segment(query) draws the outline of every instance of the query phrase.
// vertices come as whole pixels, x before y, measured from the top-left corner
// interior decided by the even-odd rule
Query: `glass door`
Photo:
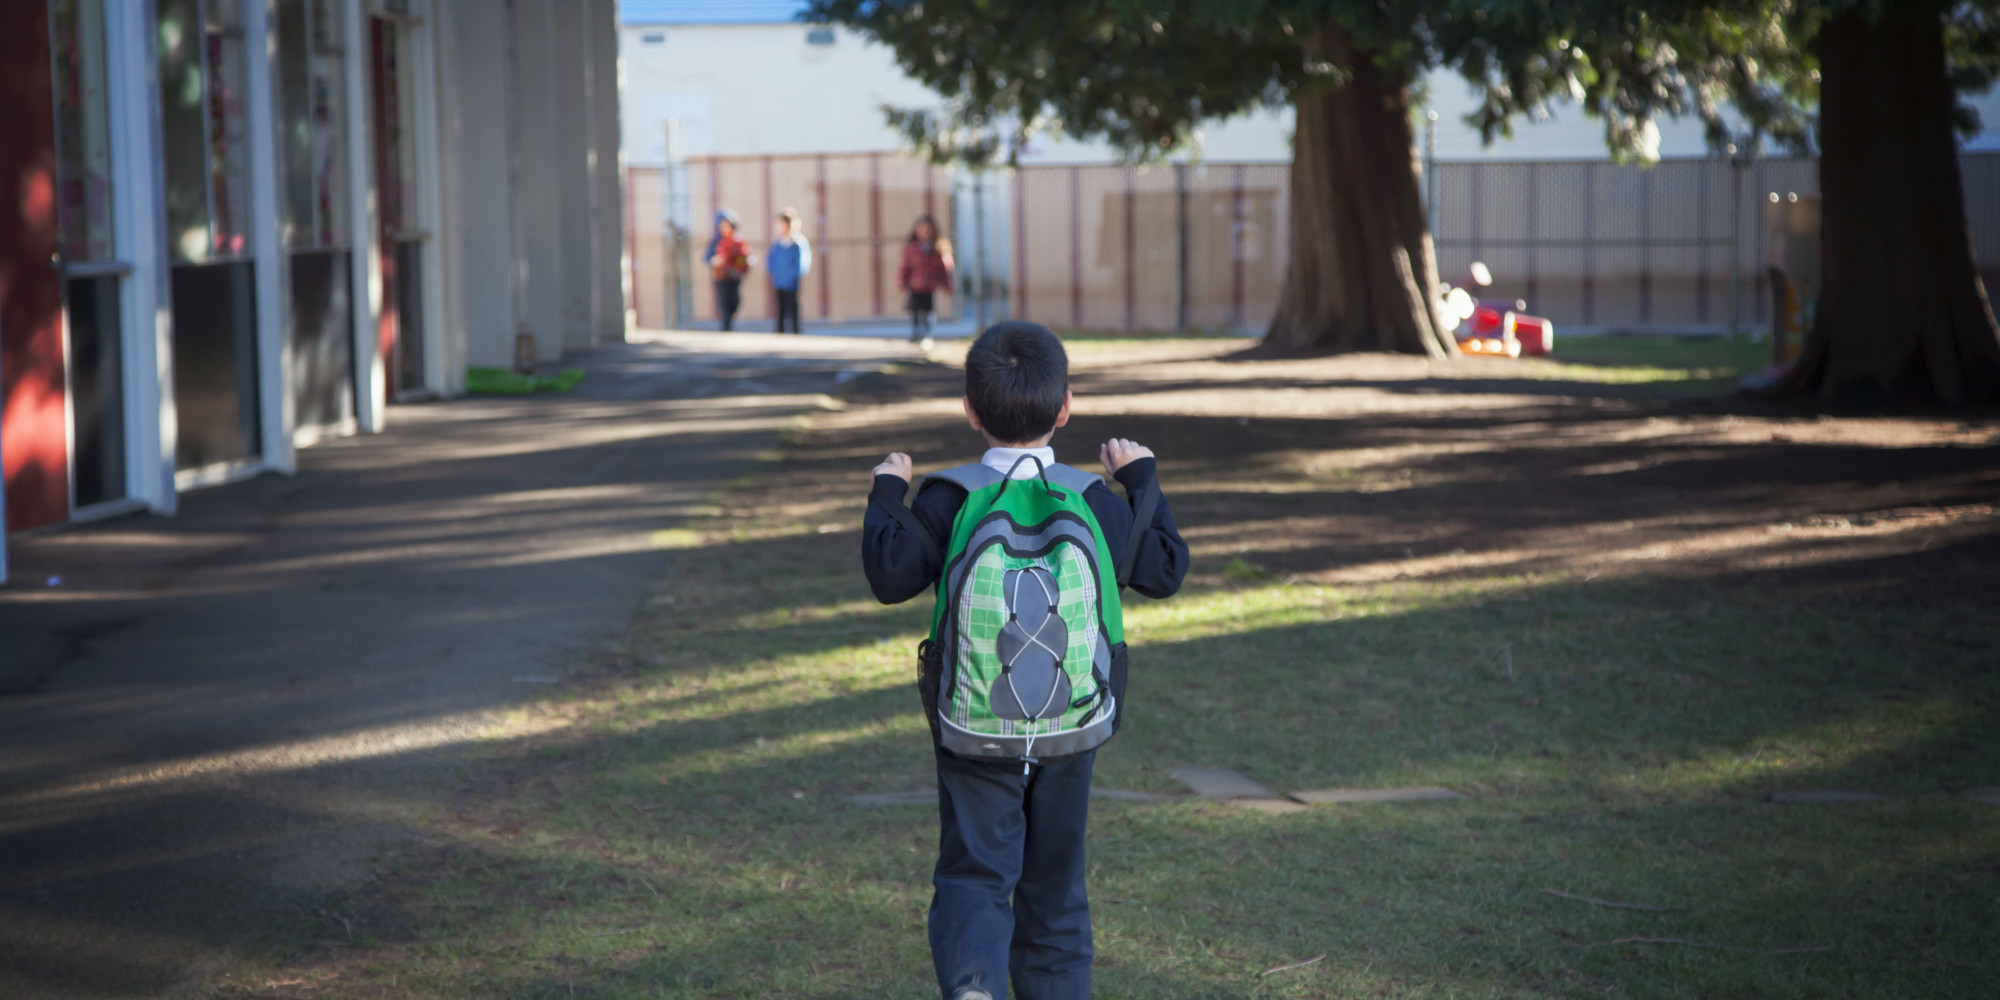
[[[132,267],[116,253],[112,219],[113,184],[103,3],[99,0],[54,0],[50,6],[57,168],[58,254],[63,276],[65,348],[69,406],[70,503],[76,512],[127,498],[126,439],[120,286]]]
[[[391,392],[405,398],[426,388],[422,297],[424,245],[429,235],[422,227],[417,178],[417,140],[412,52],[414,36],[421,23],[405,16],[381,16],[371,21],[371,55],[376,186],[380,231],[380,264],[384,303],[380,333]]]
[[[174,381],[178,429],[176,467],[185,471],[248,461],[262,454],[253,262],[249,245],[248,133],[245,100],[245,45],[240,0],[156,0],[164,183],[171,267]]]
[[[347,154],[343,25],[339,0],[278,0],[275,11],[283,240],[288,255],[291,301],[290,330],[293,369],[289,374],[298,437],[310,439],[348,428],[354,420],[357,384],[351,337],[350,268],[346,158]]]

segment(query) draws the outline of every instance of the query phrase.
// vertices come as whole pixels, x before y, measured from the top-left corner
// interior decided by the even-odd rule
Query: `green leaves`
[[[1453,67],[1481,93],[1480,107],[1468,119],[1489,141],[1554,103],[1573,102],[1605,123],[1606,144],[1616,158],[1646,160],[1655,156],[1659,117],[1696,117],[1718,152],[1770,143],[1809,153],[1818,91],[1816,31],[1829,13],[1859,4],[1879,16],[1885,0],[1457,0],[1072,0],[1058,4],[982,0],[814,0],[811,17],[839,22],[890,47],[906,71],[950,100],[942,109],[896,110],[890,119],[912,144],[941,159],[986,163],[1015,151],[1038,129],[1109,140],[1135,159],[1156,159],[1184,145],[1199,122],[1291,102],[1300,89],[1339,85],[1348,67],[1308,56],[1308,39],[1329,25],[1346,31],[1363,57],[1413,82],[1435,66]],[[1908,0],[1933,5],[1946,20],[1949,71],[1960,90],[1986,90],[2000,73],[2000,1]],[[1977,127],[1966,111],[1960,128]]]
[[[1302,50],[1282,27],[1246,4],[1250,17],[1224,10],[1232,5],[1091,0],[1058,4],[996,3],[983,0],[933,0],[922,4],[876,0],[817,0],[812,16],[842,23],[892,48],[906,72],[950,99],[937,113],[955,120],[949,127],[933,116],[921,135],[961,136],[967,128],[992,131],[1011,154],[1037,129],[1058,130],[1076,136],[1103,136],[1136,159],[1157,158],[1185,142],[1196,123],[1288,101],[1285,83],[1301,76]],[[950,146],[930,146],[905,127],[903,132],[935,155],[966,159]],[[988,146],[972,142],[961,151],[977,156]],[[896,119],[900,128],[912,119],[906,112]],[[1204,7],[1223,19],[1200,16]]]

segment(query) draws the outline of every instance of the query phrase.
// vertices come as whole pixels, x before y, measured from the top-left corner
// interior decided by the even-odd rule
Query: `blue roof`
[[[808,5],[807,0],[618,0],[620,23],[631,25],[768,24],[795,22]]]

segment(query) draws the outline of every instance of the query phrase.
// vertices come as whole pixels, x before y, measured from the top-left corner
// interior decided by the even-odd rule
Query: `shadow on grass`
[[[1536,531],[1701,514],[1710,528],[1756,525],[1800,513],[1988,503],[2000,461],[1992,450],[1616,440],[1639,421],[1688,409],[1517,407],[1491,414],[1375,414],[1340,420],[1081,416],[1062,440],[1086,443],[1114,433],[1160,442],[1178,515],[1196,537],[1239,529],[1234,555],[1274,573],[1264,582],[1224,584],[1211,564],[1176,603],[1136,603],[1131,725],[1099,763],[1105,784],[1164,791],[1170,764],[1233,766],[1283,790],[1339,784],[1449,784],[1474,794],[1470,802],[1320,809],[1272,818],[1218,804],[1098,805],[1091,843],[1103,996],[1574,995],[1983,995],[1993,992],[2000,849],[1990,812],[1944,794],[2000,780],[2000,696],[1991,667],[2000,639],[1981,590],[1998,564],[1991,530],[1946,538],[1922,552],[1837,553],[1810,567],[1758,571],[1703,563],[1616,582],[1524,577],[1534,559],[1355,586],[1282,586],[1275,573],[1334,571],[1451,550],[1531,551]],[[213,793],[214,824],[189,830],[202,799],[98,821],[18,816],[0,842],[0,923],[52,914],[53,938],[5,936],[0,972],[33,988],[176,982],[176,944],[203,941],[290,958],[316,946],[300,975],[354,996],[924,996],[929,990],[922,922],[935,821],[927,809],[855,809],[847,794],[921,786],[929,751],[907,676],[924,607],[841,611],[861,597],[851,528],[866,477],[822,454],[897,447],[933,467],[963,459],[965,432],[916,424],[820,433],[759,485],[801,506],[799,532],[762,538],[755,490],[714,520],[743,539],[667,552],[660,589],[631,633],[572,674],[580,723],[555,736],[495,744],[467,768],[465,787],[369,830],[402,874],[345,898],[328,883],[246,885],[244,857],[380,771],[310,767]],[[1483,453],[1415,456],[1400,465],[1436,478],[1373,494],[1321,484],[1287,464],[1291,454],[1392,448],[1538,423],[1562,446],[1530,436]],[[1781,807],[1761,800],[1777,787],[1870,787],[1899,800],[1858,807]],[[1255,525],[1317,515],[1346,519],[1309,544]],[[1542,895],[1545,888],[1679,908],[1665,913],[1606,910]],[[1674,937],[1753,950],[1584,946],[1636,935]],[[463,583],[409,559],[386,564],[413,588]],[[612,499],[598,513],[637,531],[665,513]],[[426,717],[436,704],[410,699],[343,723]],[[648,487],[665,480],[628,470],[598,472],[602,484]],[[259,996],[322,995],[305,983],[239,986]],[[583,470],[608,469],[621,444],[582,451]],[[1322,964],[1260,980],[1256,972],[1324,953]],[[236,895],[276,901],[267,910],[216,905]],[[1754,950],[1825,945],[1830,951],[1768,956]],[[332,566],[353,587],[381,577]],[[1290,490],[1260,494],[1241,482],[1261,478]],[[593,558],[550,556],[550,570]],[[476,462],[445,473],[498,473]]]
[[[1985,808],[1940,794],[1996,779],[1996,688],[1981,656],[1996,636],[1970,606],[1726,607],[1727,591],[1627,584],[1528,586],[1420,601],[1421,610],[1272,625],[1145,644],[1134,673],[1132,725],[1100,762],[1108,781],[1144,786],[1176,762],[1234,766],[1283,789],[1327,784],[1444,783],[1473,791],[1473,802],[1319,810],[1269,818],[1220,804],[1098,805],[1091,843],[1103,996],[1343,995],[1347,992],[1588,995],[1614,987],[1641,994],[1976,995],[1997,973],[1986,954],[2000,855]],[[927,809],[859,810],[844,794],[920,781],[927,754],[911,691],[901,685],[761,706],[545,747],[525,788],[515,766],[497,760],[474,777],[470,800],[508,803],[492,829],[461,842],[453,869],[505,872],[429,882],[409,896],[424,958],[399,967],[468,995],[715,995],[922,996],[928,991],[921,922],[933,821]],[[700,659],[669,659],[655,680],[766,669],[773,658],[829,653],[821,637],[775,626],[749,638],[719,629]],[[1874,787],[1901,800],[1860,807],[1785,807],[1761,801],[1779,787]],[[1542,894],[1543,887],[1675,908],[1667,913],[1604,910]],[[1637,945],[1584,948],[1630,936],[1675,937],[1744,951]],[[1253,973],[1324,952],[1329,960],[1275,984]],[[1512,680],[1485,655],[1500,641],[1513,642]],[[1196,602],[1254,598],[1247,588],[1190,594]],[[816,745],[821,731],[867,734]],[[1902,627],[1899,645],[1868,641]]]
[[[1416,595],[1402,611],[1371,610],[1335,588],[1295,601],[1283,587],[1195,588],[1185,606],[1225,610],[1221,632],[1172,638],[1174,604],[1135,606],[1135,627],[1155,635],[1135,653],[1131,725],[1100,763],[1107,784],[1159,787],[1168,764],[1235,766],[1279,788],[1378,783],[1447,784],[1473,791],[1474,801],[1263,816],[1216,804],[1098,805],[1091,843],[1103,997],[1555,992],[1732,992],[1756,996],[1975,995],[1993,983],[1991,895],[2000,883],[2000,846],[1981,807],[1940,797],[1966,784],[2000,782],[2000,694],[1983,653],[2000,645],[1975,602],[1737,603],[1765,580],[1729,586],[1523,584]],[[658,644],[656,662],[604,667],[585,690],[625,693],[614,733],[586,723],[558,737],[492,748],[451,801],[478,814],[402,831],[448,845],[343,910],[315,914],[305,893],[275,913],[214,911],[263,831],[289,822],[282,808],[205,832],[211,845],[191,857],[157,858],[158,835],[140,813],[88,872],[14,870],[16,891],[81,931],[108,926],[198,939],[215,928],[264,923],[279,950],[330,938],[309,965],[356,995],[555,996],[924,996],[929,988],[921,923],[934,822],[927,809],[858,810],[844,796],[922,781],[928,753],[912,691],[872,665],[908,659],[909,608],[847,618],[900,631],[891,646],[827,635],[821,620],[744,632],[679,602],[626,639],[627,656]],[[779,601],[818,577],[759,573],[766,560],[801,561],[789,540],[677,552],[675,560],[731,559],[717,599]],[[98,966],[29,944],[7,956],[18,981],[149,978],[131,955]],[[1782,807],[1759,801],[1779,785],[1877,788],[1904,801],[1862,807]],[[1665,946],[1579,947],[1638,934],[1756,949],[1826,946],[1831,951],[1779,956]],[[26,863],[74,833],[59,825],[0,838],[0,856]],[[1542,887],[1680,908],[1669,913],[1605,911],[1543,895]],[[862,691],[813,687],[845,661],[861,672]],[[1328,960],[1273,982],[1255,972],[1324,953]],[[1490,656],[1502,642],[1513,651],[1511,681]],[[117,897],[133,880],[159,889],[143,899]]]

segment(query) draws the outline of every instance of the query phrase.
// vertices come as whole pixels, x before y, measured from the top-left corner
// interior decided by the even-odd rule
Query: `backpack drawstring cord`
[[[1035,476],[1027,478],[1039,478],[1045,491],[1050,497],[1061,500],[1066,498],[1064,494],[1053,487],[1047,476],[1047,469],[1039,457],[1031,454],[1023,454],[1010,466],[1000,488],[1000,494],[1004,495],[1009,485],[1015,481],[1013,473],[1023,462],[1034,461],[1037,471]]]

